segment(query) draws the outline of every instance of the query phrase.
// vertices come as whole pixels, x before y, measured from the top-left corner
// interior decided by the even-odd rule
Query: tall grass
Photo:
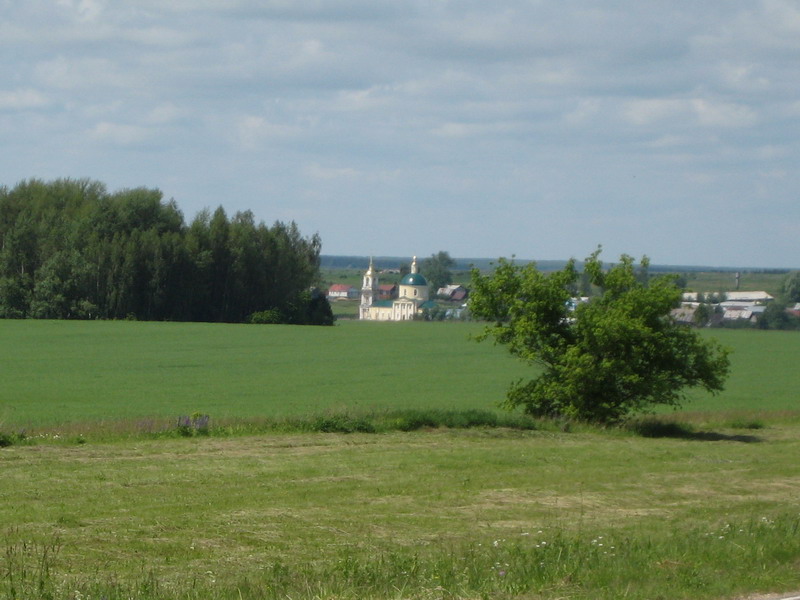
[[[633,532],[599,531],[578,534],[559,531],[525,531],[514,539],[505,538],[462,544],[415,547],[374,547],[370,540],[341,547],[330,561],[297,563],[276,557],[247,575],[229,576],[223,567],[191,575],[167,575],[143,568],[138,575],[122,577],[72,573],[59,563],[59,539],[39,543],[6,537],[6,560],[0,585],[2,597],[22,600],[103,598],[109,600],[236,599],[497,598],[598,598],[602,599],[721,598],[754,589],[771,589],[798,584],[791,558],[800,555],[800,515],[794,512],[742,521],[726,521],[712,529],[701,527],[677,534],[665,529],[656,534]]]
[[[18,444],[28,445],[44,443],[79,444],[102,441],[191,437],[212,437],[219,438],[275,433],[385,433],[395,431],[405,432],[437,428],[460,429],[497,427],[521,430],[556,428],[559,424],[517,413],[501,413],[486,410],[399,409],[381,411],[333,410],[315,414],[274,418],[266,417],[214,419],[209,415],[198,413],[183,415],[173,419],[144,419],[78,422],[9,433],[0,432],[0,448]]]

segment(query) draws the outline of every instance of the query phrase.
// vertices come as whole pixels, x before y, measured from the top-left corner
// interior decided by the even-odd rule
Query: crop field
[[[0,422],[7,426],[32,427],[72,422],[153,417],[172,417],[201,411],[214,418],[297,415],[336,409],[428,408],[432,405],[444,409],[491,408],[502,398],[509,380],[527,374],[525,366],[508,357],[502,348],[476,343],[468,338],[479,330],[476,326],[459,323],[416,323],[388,324],[349,322],[333,327],[310,327],[126,322],[0,321],[0,364],[4,384],[0,393]]]
[[[33,428],[70,423],[174,417],[200,412],[215,418],[280,417],[343,409],[365,410],[399,408],[495,409],[510,381],[531,375],[531,368],[511,357],[502,347],[470,339],[481,327],[471,323],[374,323],[344,322],[332,328],[111,321],[33,321],[0,321],[0,367],[3,383],[0,393],[0,427]],[[800,409],[796,370],[800,349],[800,336],[790,332],[716,330],[711,333],[732,349],[733,368],[726,391],[718,396],[692,392],[685,411],[775,411]]]
[[[543,423],[531,430],[486,427],[378,433],[274,433],[255,435],[102,436],[116,426],[203,412],[214,420],[394,409],[495,410],[508,382],[531,371],[497,347],[467,339],[479,329],[472,323],[345,323],[329,328],[160,323],[0,321],[0,432],[28,429],[31,439],[0,449],[0,598],[75,600],[317,598],[735,599],[755,593],[800,591],[800,406],[795,365],[800,357],[800,334],[733,330],[707,332],[733,349],[733,369],[726,391],[717,397],[696,393],[683,411],[659,417],[687,427],[637,430]],[[57,436],[86,429],[85,437]]]

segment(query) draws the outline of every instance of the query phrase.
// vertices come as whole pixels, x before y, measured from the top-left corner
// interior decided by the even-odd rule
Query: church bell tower
[[[360,314],[359,316],[361,320],[370,320],[370,308],[377,297],[379,284],[377,275],[375,271],[372,257],[371,256],[369,266],[363,277],[361,293]]]

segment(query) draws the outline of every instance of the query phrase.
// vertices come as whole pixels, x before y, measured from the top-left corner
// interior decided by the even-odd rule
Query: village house
[[[378,300],[391,300],[397,298],[398,294],[398,288],[397,284],[382,284],[378,286]]]
[[[451,284],[440,288],[437,291],[437,296],[452,302],[463,302],[466,300],[468,292],[464,286],[455,284]]]
[[[328,290],[327,296],[329,300],[339,300],[354,299],[358,298],[359,294],[358,290],[354,286],[346,284],[332,284]]]
[[[711,297],[722,298],[713,304],[722,310],[722,321],[733,321],[746,320],[754,322],[762,315],[768,303],[775,299],[765,291],[730,291],[719,294],[701,294],[693,292],[687,292],[682,295],[682,308],[693,309],[699,305],[698,299]]]

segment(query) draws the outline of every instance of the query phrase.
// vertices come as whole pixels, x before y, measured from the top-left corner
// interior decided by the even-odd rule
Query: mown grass
[[[0,451],[0,530],[5,551],[0,568],[0,596],[24,598],[296,598],[730,598],[746,592],[800,590],[800,504],[800,475],[796,462],[800,444],[797,426],[771,426],[740,442],[733,431],[719,441],[672,437],[646,438],[623,431],[529,432],[498,429],[437,430],[424,433],[354,434],[278,434],[254,437],[169,439],[74,446],[14,446]]]

